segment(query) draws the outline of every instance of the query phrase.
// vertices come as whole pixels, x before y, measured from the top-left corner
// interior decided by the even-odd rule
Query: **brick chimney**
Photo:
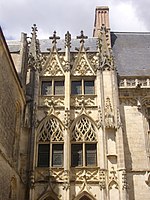
[[[93,37],[97,37],[98,36],[98,32],[101,28],[103,24],[109,32],[110,31],[109,20],[109,8],[106,6],[99,6],[101,7],[96,7],[95,14],[95,20],[94,24]]]

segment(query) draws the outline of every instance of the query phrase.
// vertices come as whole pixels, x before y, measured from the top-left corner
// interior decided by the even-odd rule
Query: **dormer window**
[[[42,81],[41,88],[41,95],[49,96],[54,95],[64,95],[64,81],[50,80],[52,81]]]
[[[76,81],[72,81],[71,84],[71,94],[74,95],[93,95],[94,93],[94,80],[87,80],[81,79],[83,80]]]

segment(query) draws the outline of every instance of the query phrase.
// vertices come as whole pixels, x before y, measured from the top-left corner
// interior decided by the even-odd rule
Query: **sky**
[[[61,38],[64,38],[65,33],[69,30],[73,38],[80,34],[80,32],[82,29],[87,36],[92,37],[94,23],[95,11],[96,6],[109,6],[110,12],[110,23],[111,31],[132,32],[141,32],[150,31],[150,0],[0,0],[0,24],[5,35],[6,39],[14,39],[19,40],[22,32],[24,32],[31,36],[31,28],[33,24],[36,24],[38,28],[38,38],[43,38],[45,39],[52,35],[55,30]]]

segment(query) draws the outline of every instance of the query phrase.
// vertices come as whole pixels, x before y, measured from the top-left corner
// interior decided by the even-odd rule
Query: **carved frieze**
[[[82,168],[84,169],[80,168],[82,169],[72,169],[71,174],[71,180],[73,181],[80,182],[84,182],[85,178],[87,181],[88,182],[99,182],[100,175],[99,170],[98,168],[92,168],[86,169]]]
[[[37,168],[35,172],[36,176],[35,174],[35,178],[36,182],[39,182],[44,181],[49,182],[51,178],[52,183],[53,182],[68,183],[69,185],[69,171],[67,171],[62,168],[57,168],[45,169],[39,168],[39,169]]]
[[[89,97],[85,96],[77,96],[75,97],[71,97],[71,105],[75,107],[76,108],[87,107],[91,107],[96,106],[96,97],[94,96],[89,96],[91,97],[87,96]]]
[[[39,99],[39,106],[41,106],[47,108],[48,111],[49,109],[49,113],[55,108],[65,107],[64,106],[64,97],[62,96],[63,97],[59,96],[60,97],[52,96],[53,97],[48,96],[44,97],[46,96],[40,96]]]

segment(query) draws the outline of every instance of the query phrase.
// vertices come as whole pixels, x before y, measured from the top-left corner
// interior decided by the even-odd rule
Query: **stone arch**
[[[59,118],[58,119],[55,115],[51,115],[49,116],[48,116],[41,120],[37,129],[37,141],[39,141],[41,137],[41,140],[45,141],[47,141],[45,140],[50,141],[52,137],[52,140],[59,141],[63,141],[63,133],[64,127],[62,123]],[[53,138],[54,136],[55,138],[55,139]]]
[[[73,199],[74,200],[96,200],[95,197],[92,197],[94,196],[86,191],[84,191],[82,192],[81,193],[77,195],[78,196]]]
[[[77,122],[78,121],[82,118],[84,117],[90,120],[90,121],[95,127],[97,131],[97,125],[93,119],[89,116],[88,116],[85,114],[80,114],[82,115],[77,116],[72,123],[71,127],[70,128],[71,132]]]
[[[45,193],[39,198],[37,199],[39,200],[59,200],[56,194],[52,191],[49,191]]]
[[[82,135],[84,135],[84,138],[88,141],[96,141],[97,139],[97,127],[95,123],[92,118],[91,118],[88,116],[84,114],[81,115],[75,119],[71,127],[71,131],[72,135],[71,136],[71,140],[74,140],[75,137],[77,142],[78,141],[83,140]]]
[[[114,180],[110,181],[110,182],[108,186],[109,189],[112,189],[112,186],[115,186],[116,189],[118,189],[118,183]]]
[[[113,180],[113,181],[110,182],[108,187],[109,189],[109,200],[113,200],[113,199],[117,200],[121,199],[119,198],[119,194],[118,183],[117,182]]]
[[[36,135],[35,146],[35,152],[34,157],[36,164],[35,162],[36,165],[41,167],[43,166],[47,167],[51,166],[58,165],[63,166],[64,152],[64,127],[61,121],[54,115],[50,115],[50,116],[45,117],[40,123],[37,129]],[[53,153],[53,149],[56,153],[57,149],[58,148],[60,153],[61,159],[57,159],[57,164],[56,163],[56,159],[54,159],[53,155],[57,155]],[[43,152],[44,154],[44,161],[43,158]],[[53,161],[54,161],[55,160],[55,165]],[[59,165],[58,163],[59,161]]]

